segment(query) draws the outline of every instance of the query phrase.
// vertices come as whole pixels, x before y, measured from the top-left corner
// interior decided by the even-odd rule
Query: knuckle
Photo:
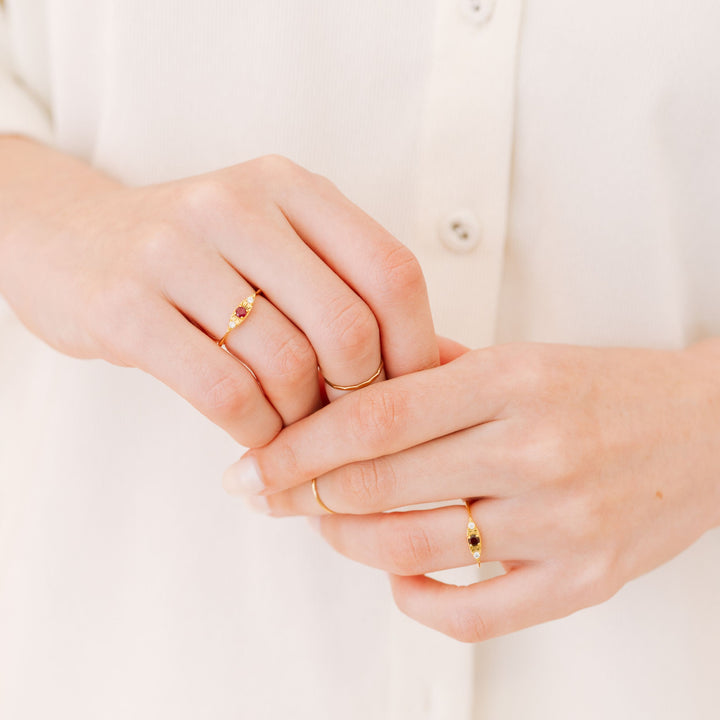
[[[572,439],[565,434],[562,429],[551,422],[539,432],[529,433],[523,441],[518,444],[514,460],[517,471],[527,478],[533,478],[540,482],[556,485],[562,485],[572,481],[580,468],[580,461],[573,449]]]
[[[248,380],[239,375],[224,374],[214,378],[202,389],[199,404],[203,412],[210,417],[217,418],[223,420],[236,419],[244,414],[249,398],[250,388]]]
[[[236,195],[232,187],[215,174],[180,183],[174,190],[174,209],[176,216],[182,220],[202,218],[211,213],[227,214],[233,208],[236,202]]]
[[[552,375],[552,361],[549,354],[544,347],[536,343],[510,343],[495,348],[490,352],[492,365],[499,381],[522,398],[524,402],[536,402],[545,398]]]
[[[359,510],[373,510],[379,505],[379,500],[387,495],[388,485],[381,467],[381,463],[377,460],[371,460],[366,462],[357,463],[346,468],[347,472],[343,478],[343,492],[348,498],[353,507]]]
[[[398,575],[415,575],[424,573],[430,565],[435,552],[433,544],[427,532],[421,527],[414,526],[405,528],[399,533],[395,533],[391,541],[383,544],[388,555],[389,571]]]
[[[139,232],[134,247],[132,260],[141,270],[155,275],[166,268],[170,260],[178,255],[178,250],[183,238],[183,233],[180,227],[174,223],[167,221],[156,221],[145,226]]]
[[[364,442],[371,449],[381,445],[385,439],[392,435],[397,425],[401,422],[405,411],[404,404],[400,396],[387,390],[378,385],[373,391],[355,396],[353,405],[349,412],[349,418],[350,428],[356,438]]]
[[[622,584],[617,577],[617,570],[618,564],[612,553],[605,553],[594,558],[592,562],[584,561],[581,570],[574,574],[574,583],[569,592],[569,598],[573,609],[578,609],[588,607],[602,603],[608,600],[616,594]]]
[[[560,428],[553,428],[545,437],[539,452],[542,456],[541,462],[545,465],[546,471],[556,483],[564,484],[571,481],[576,477],[580,464],[579,460],[573,450],[574,446],[570,438],[565,435]]]
[[[425,278],[419,261],[409,249],[395,240],[385,252],[379,265],[379,275],[378,280],[380,287],[387,288],[387,292],[393,296],[402,299],[415,297],[419,294],[426,294]]]
[[[480,611],[470,606],[463,605],[455,609],[450,615],[450,621],[448,630],[448,634],[456,640],[467,643],[475,643],[483,641],[491,637],[490,629],[486,619]]]
[[[305,336],[300,333],[294,332],[270,343],[265,368],[269,375],[285,380],[292,385],[299,379],[310,372],[316,372],[317,362],[314,350],[312,346]]]
[[[338,350],[354,358],[359,354],[365,355],[369,349],[379,342],[379,329],[374,316],[370,310],[361,300],[344,297],[328,305],[323,325],[333,344]]]
[[[344,197],[335,183],[325,175],[307,170],[307,181],[313,185],[316,192],[326,197],[337,199],[340,197]]]
[[[252,163],[259,176],[268,180],[289,179],[304,175],[309,173],[296,163],[287,157],[279,154],[272,153],[253,159]]]
[[[556,367],[553,355],[545,345],[534,343],[525,343],[516,345],[517,351],[516,356],[519,362],[516,366],[520,381],[527,392],[544,399],[554,382],[556,374]]]

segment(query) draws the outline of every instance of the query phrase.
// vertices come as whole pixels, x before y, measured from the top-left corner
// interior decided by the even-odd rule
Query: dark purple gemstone
[[[238,318],[242,318],[246,316],[247,315],[247,311],[244,307],[240,306],[236,308],[235,313]]]
[[[469,541],[470,545],[475,546],[476,546],[480,543],[480,539],[476,536],[470,536]]]

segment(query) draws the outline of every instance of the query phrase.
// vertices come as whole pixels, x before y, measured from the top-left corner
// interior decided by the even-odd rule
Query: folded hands
[[[435,336],[424,280],[418,262],[403,245],[325,179],[283,158],[265,157],[198,176],[140,188],[126,186],[78,160],[21,138],[0,139],[0,291],[31,330],[62,352],[141,368],[163,381],[250,450],[224,477],[228,491],[247,497],[254,508],[274,516],[313,515],[325,540],[346,556],[390,572],[395,601],[405,613],[460,640],[477,641],[560,616],[610,597],[626,582],[671,558],[720,521],[720,341],[713,339],[681,351],[518,344],[471,350]],[[450,586],[426,577],[426,573],[475,563],[466,543],[467,512],[461,499],[467,499],[483,537],[483,560],[502,562],[506,574],[465,587]],[[251,316],[227,336],[224,351],[217,346],[234,308],[260,287]],[[321,381],[319,371],[336,385],[355,385],[372,376],[383,360],[385,370],[372,385],[346,394]],[[446,501],[456,504],[398,512],[398,508]],[[312,480],[326,505],[337,514],[325,515],[313,493]]]

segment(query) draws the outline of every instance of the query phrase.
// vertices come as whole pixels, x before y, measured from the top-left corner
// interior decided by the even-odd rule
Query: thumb
[[[449,363],[469,351],[470,349],[458,342],[442,336],[436,335],[440,353],[440,361],[441,365]]]

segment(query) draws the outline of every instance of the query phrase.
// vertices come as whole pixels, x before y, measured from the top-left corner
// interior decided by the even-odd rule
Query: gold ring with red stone
[[[249,316],[253,308],[255,299],[258,294],[262,293],[262,289],[258,289],[240,303],[235,309],[231,317],[228,322],[228,327],[226,333],[216,342],[219,347],[224,348],[226,340],[230,333],[245,321]]]
[[[466,530],[466,536],[469,549],[473,557],[473,560],[480,566],[481,562],[482,546],[482,538],[479,529],[472,516],[469,502],[464,500],[468,515],[468,520]]]

